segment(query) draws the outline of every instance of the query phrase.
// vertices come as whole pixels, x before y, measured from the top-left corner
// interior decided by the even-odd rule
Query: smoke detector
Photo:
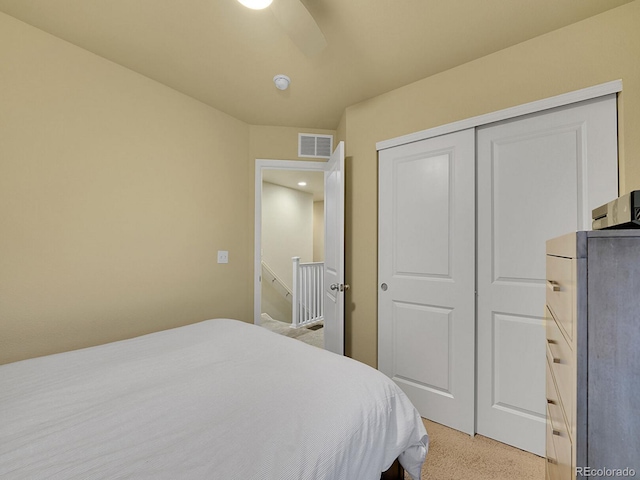
[[[291,81],[289,77],[285,75],[281,74],[277,75],[273,78],[273,79],[275,86],[280,90],[285,90],[288,88]]]

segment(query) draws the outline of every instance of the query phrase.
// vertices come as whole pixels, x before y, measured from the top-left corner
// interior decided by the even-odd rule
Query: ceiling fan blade
[[[276,18],[292,40],[301,51],[307,56],[311,56],[317,54],[325,48],[327,44],[325,37],[315,21],[309,12],[300,0],[274,0],[270,7]]]

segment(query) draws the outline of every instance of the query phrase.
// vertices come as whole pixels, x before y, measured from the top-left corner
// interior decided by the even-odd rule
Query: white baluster
[[[300,318],[299,315],[299,309],[298,305],[299,299],[299,280],[298,275],[299,271],[300,257],[292,257],[293,268],[292,287],[293,294],[292,303],[292,326],[294,327],[298,326]]]

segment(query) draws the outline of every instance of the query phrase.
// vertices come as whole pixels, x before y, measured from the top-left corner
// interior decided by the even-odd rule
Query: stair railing
[[[292,310],[292,328],[298,328],[311,325],[324,319],[323,303],[324,283],[324,262],[300,263],[300,257],[292,257],[293,267],[293,286],[292,291],[293,295]]]
[[[263,261],[261,262],[262,266],[262,282],[266,281],[271,283],[278,293],[289,301],[292,301],[292,292],[289,288],[267,264]]]

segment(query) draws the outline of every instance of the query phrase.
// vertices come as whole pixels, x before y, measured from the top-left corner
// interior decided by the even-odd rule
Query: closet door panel
[[[477,432],[542,456],[545,451],[545,350],[544,311],[546,286],[545,263],[545,240],[571,231],[589,228],[591,208],[617,196],[617,143],[614,129],[616,117],[615,98],[611,96],[477,128],[478,231],[477,300]]]
[[[450,184],[451,164],[450,151],[440,154],[410,156],[396,163],[393,175],[394,187],[394,209],[404,214],[394,216],[393,238],[395,259],[393,264],[394,274],[436,277],[450,277],[450,250],[449,246],[450,234],[449,228],[451,212]]]
[[[577,189],[575,178],[581,158],[577,147],[581,144],[583,133],[579,126],[572,126],[567,129],[552,129],[524,134],[516,128],[514,132],[505,131],[510,129],[502,128],[501,137],[491,139],[491,175],[492,215],[493,281],[538,282],[545,277],[545,264],[538,259],[545,258],[545,242],[548,231],[570,231],[577,227]],[[546,216],[544,212],[554,212]]]
[[[541,378],[538,371],[536,377],[523,376],[519,364],[538,360],[539,348],[529,340],[538,336],[539,322],[538,318],[500,314],[494,314],[492,321],[493,334],[494,372],[495,385],[493,387],[493,397],[495,404],[502,408],[525,412],[539,412],[539,398],[529,396],[530,384],[545,383],[544,369]]]
[[[471,434],[475,427],[474,411],[475,389],[474,381],[475,345],[475,235],[473,214],[469,217],[469,207],[473,208],[475,194],[474,187],[475,135],[472,129],[393,148],[380,153],[379,180],[379,228],[378,367],[398,384],[412,401],[422,416]]]

